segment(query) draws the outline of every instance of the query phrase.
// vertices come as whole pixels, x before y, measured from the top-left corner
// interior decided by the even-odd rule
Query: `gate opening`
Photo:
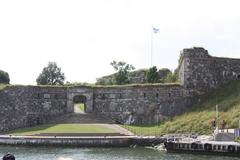
[[[87,100],[86,96],[82,95],[76,95],[76,97],[75,95],[73,99],[74,107],[74,113],[78,113],[82,114],[86,113],[86,106],[87,108],[86,104]]]

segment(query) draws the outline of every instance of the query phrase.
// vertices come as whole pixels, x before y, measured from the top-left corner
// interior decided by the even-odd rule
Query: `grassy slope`
[[[9,85],[0,83],[0,90],[1,90],[8,86]]]
[[[116,131],[110,128],[105,127],[100,125],[88,124],[50,124],[46,125],[42,125],[30,128],[27,128],[19,129],[5,134],[20,135],[32,135],[40,133],[115,133]]]
[[[186,113],[180,116],[175,117],[175,118],[164,123],[159,125],[155,125],[131,126],[127,126],[128,129],[136,133],[146,135],[160,135],[168,133],[188,133],[207,134],[211,133],[210,124],[211,121],[215,115],[216,103],[218,105],[220,120],[225,119],[230,129],[234,127],[234,128],[238,127],[239,122],[240,118],[240,81],[235,81],[219,89],[215,90],[210,93],[206,95],[201,97],[201,102],[193,107]]]

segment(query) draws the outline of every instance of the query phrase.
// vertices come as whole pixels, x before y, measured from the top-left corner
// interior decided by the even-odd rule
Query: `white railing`
[[[197,139],[197,135],[195,134],[170,134],[163,136],[166,138],[167,142],[172,141],[178,141],[182,140],[187,141],[191,141],[195,139]]]

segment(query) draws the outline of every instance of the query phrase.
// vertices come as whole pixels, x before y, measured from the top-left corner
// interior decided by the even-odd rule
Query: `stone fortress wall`
[[[139,123],[137,124],[155,123],[160,122],[176,115],[183,113],[188,106],[192,104],[192,100],[189,95],[186,94],[185,90],[182,86],[178,85],[167,85],[163,86],[159,85],[154,85],[150,86],[141,86],[109,88],[100,88],[94,89],[94,112],[105,115],[111,118],[120,123]]]
[[[179,75],[181,83],[185,89],[186,89],[197,94],[202,94],[207,92],[211,89],[213,88],[217,88],[233,80],[239,80],[240,78],[240,59],[225,58],[213,57],[208,54],[208,51],[203,48],[193,48],[189,49],[184,49],[181,53],[180,64],[180,68]]]
[[[40,124],[43,124],[47,122],[52,118],[68,112],[70,111],[67,106],[67,89],[58,87],[51,87],[23,86],[15,86],[13,87],[7,87],[7,89],[0,91],[0,132],[1,132],[17,128],[33,126]]]
[[[54,87],[32,86],[10,86],[0,92],[0,132],[18,128],[32,126],[46,123],[53,118],[64,114],[73,112],[74,97],[80,95],[86,97],[86,101],[81,102],[86,104],[86,112],[104,115],[120,123],[156,123],[183,113],[197,101],[197,95],[207,93],[211,88],[216,88],[233,80],[240,79],[240,59],[221,58],[209,56],[207,49],[199,48],[192,48],[188,49],[184,49],[181,54],[179,69],[180,84],[164,85],[159,84],[149,85],[138,85],[103,87]]]

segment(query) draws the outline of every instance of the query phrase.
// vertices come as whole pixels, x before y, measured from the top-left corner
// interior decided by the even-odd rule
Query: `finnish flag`
[[[154,27],[152,27],[153,31],[153,33],[158,33],[159,31],[160,30]]]

